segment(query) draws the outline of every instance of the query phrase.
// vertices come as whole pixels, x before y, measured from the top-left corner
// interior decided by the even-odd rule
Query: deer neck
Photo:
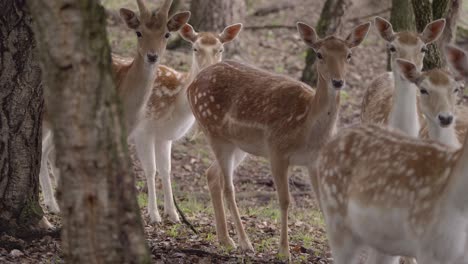
[[[188,101],[187,90],[190,85],[202,69],[199,64],[195,57],[195,53],[192,58],[192,62],[191,67],[185,78],[183,82],[183,87],[181,91],[178,96],[178,101],[184,113],[192,113]]]
[[[156,69],[158,65],[157,63],[151,64],[147,64],[142,56],[139,53],[135,58],[122,83],[121,92],[121,98],[124,108],[124,112],[126,123],[130,133],[136,125],[142,114],[144,108],[151,94],[152,86],[156,77]]]
[[[326,81],[320,73],[318,73],[318,79],[316,93],[313,100],[311,108],[308,115],[309,122],[311,125],[310,130],[312,133],[311,138],[315,141],[317,140],[317,136],[322,137],[328,137],[334,134],[339,110],[340,96],[340,92],[336,91],[331,91],[328,86]]]
[[[417,89],[415,85],[406,80],[404,80],[398,72],[394,70],[393,72],[394,82],[394,89],[393,102],[389,118],[388,126],[396,129],[400,130],[410,136],[414,137],[418,137],[420,126],[417,108]]]
[[[444,128],[439,125],[433,121],[427,118],[426,119],[426,120],[428,124],[429,138],[433,140],[450,147],[456,148],[460,148],[460,143],[457,136],[456,132],[455,125],[451,125],[450,127]]]

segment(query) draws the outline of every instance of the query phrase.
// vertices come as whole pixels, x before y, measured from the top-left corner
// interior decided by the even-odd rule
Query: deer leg
[[[235,168],[242,161],[246,154],[242,151],[238,149],[234,146],[228,143],[222,142],[217,142],[217,144],[212,144],[214,152],[222,173],[223,178],[223,189],[227,205],[232,216],[235,224],[237,233],[239,237],[239,245],[242,250],[249,251],[254,251],[251,243],[245,231],[243,226],[235,199],[235,195],[233,181],[233,172]]]
[[[144,128],[143,130],[135,131],[135,136],[134,136],[137,155],[140,161],[143,170],[146,176],[147,181],[148,195],[148,211],[150,218],[150,223],[161,223],[161,218],[157,206],[157,202],[155,180],[156,171],[155,156],[155,150],[154,137],[151,132],[146,132]]]
[[[280,237],[279,254],[281,258],[285,258],[290,259],[289,247],[288,236],[288,209],[290,202],[290,196],[288,178],[288,174],[289,162],[281,158],[272,157],[270,160],[271,165],[271,170],[274,180],[277,191],[279,201],[281,217],[281,228]]]
[[[211,199],[213,205],[215,217],[216,231],[218,240],[221,246],[228,248],[230,247],[235,248],[236,246],[233,240],[229,237],[227,226],[223,200],[222,186],[223,186],[221,173],[222,173],[217,161],[215,161],[211,165],[206,172]]]
[[[159,175],[162,177],[162,182],[164,194],[164,211],[165,215],[167,215],[169,220],[174,223],[180,222],[178,214],[176,210],[173,198],[172,188],[171,181],[171,151],[172,141],[160,141],[155,143],[156,155],[156,164]]]
[[[393,256],[385,254],[374,249],[370,249],[368,254],[368,258],[367,259],[366,264],[398,264],[399,262],[400,257],[396,256]]]
[[[53,147],[52,139],[52,135],[49,131],[45,136],[42,142],[42,152],[40,173],[39,176],[41,188],[44,196],[44,201],[45,205],[49,212],[56,213],[60,212],[59,207],[55,198],[54,192],[50,176],[47,162],[50,155],[49,155]]]

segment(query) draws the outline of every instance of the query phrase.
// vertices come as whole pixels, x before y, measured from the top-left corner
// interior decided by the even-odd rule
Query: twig
[[[389,7],[387,8],[386,8],[382,10],[376,12],[363,16],[355,17],[347,19],[349,20],[359,20],[364,19],[375,16],[391,11],[391,8]]]
[[[182,219],[182,222],[188,226],[195,234],[199,234],[197,230],[194,227],[187,219],[185,215],[179,207],[174,195],[173,196],[173,200],[177,210],[180,215]]]
[[[260,8],[256,10],[253,14],[255,16],[264,16],[269,14],[278,12],[282,10],[291,9],[295,8],[294,7],[294,5],[290,3],[284,3],[282,4],[269,6]]]
[[[277,29],[296,29],[296,27],[295,26],[283,25],[266,25],[262,26],[246,26],[245,29],[252,30],[260,30]]]

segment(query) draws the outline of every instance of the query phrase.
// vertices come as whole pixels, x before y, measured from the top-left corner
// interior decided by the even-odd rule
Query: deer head
[[[321,78],[327,83],[328,87],[334,91],[339,90],[345,87],[345,77],[352,55],[352,49],[358,46],[363,41],[367,34],[371,25],[370,22],[360,25],[353,29],[351,33],[343,40],[334,36],[332,36],[322,39],[318,38],[316,31],[310,26],[304,23],[300,22],[297,24],[297,28],[301,37],[307,45],[315,51],[317,58],[317,71],[320,79]]]
[[[435,69],[425,72],[421,72],[416,65],[406,60],[401,59],[397,59],[396,62],[404,78],[415,84],[421,92],[420,101],[421,107],[424,114],[429,121],[439,125],[441,127],[447,127],[452,125],[455,120],[455,110],[457,95],[461,89],[462,85],[460,81],[459,77],[468,72],[468,62],[462,58],[465,54],[458,49],[449,47],[447,50],[447,60],[450,66],[456,71],[455,76],[443,70]]]
[[[217,34],[208,32],[197,33],[190,24],[185,24],[179,32],[184,39],[192,44],[193,54],[193,62],[196,64],[191,67],[196,67],[199,71],[211,65],[221,61],[224,50],[224,44],[230,42],[236,38],[242,29],[242,24],[236,24],[226,27],[221,34]]]
[[[190,12],[185,12],[177,13],[168,20],[168,13],[173,0],[165,0],[162,6],[157,10],[149,10],[146,6],[143,0],[137,0],[138,7],[140,12],[139,16],[136,15],[134,11],[124,8],[120,8],[120,14],[130,29],[134,30],[138,39],[138,53],[144,60],[147,64],[153,64],[157,63],[164,53],[166,48],[168,38],[170,37],[170,33],[178,30],[190,19]]]
[[[427,45],[437,40],[441,35],[445,27],[445,19],[440,19],[429,23],[421,34],[410,32],[403,32],[395,33],[390,22],[380,17],[375,17],[375,25],[379,34],[387,43],[388,49],[391,55],[391,61],[392,69],[394,69],[397,57],[411,62],[417,66],[417,68],[421,70],[423,66],[423,59],[428,50]]]

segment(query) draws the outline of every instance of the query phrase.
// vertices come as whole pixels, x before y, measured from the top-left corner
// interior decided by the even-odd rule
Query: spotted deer
[[[189,85],[201,70],[211,65],[221,61],[225,44],[235,39],[242,28],[242,24],[236,24],[226,27],[220,34],[208,32],[195,32],[191,25],[186,24],[179,32],[182,37],[192,44],[192,64],[189,73],[181,73],[162,65],[158,67],[156,80],[153,85],[151,96],[147,105],[145,115],[132,136],[135,140],[137,154],[140,160],[147,179],[148,193],[148,210],[151,222],[161,222],[161,218],[157,208],[155,179],[156,169],[161,177],[164,194],[164,211],[171,222],[179,222],[179,218],[174,204],[170,177],[171,171],[171,151],[172,141],[179,139],[191,128],[195,120],[188,103],[186,92]]]
[[[405,79],[416,85],[420,92],[420,96],[419,103],[421,111],[425,118],[425,128],[427,132],[427,136],[423,134],[422,138],[430,138],[450,147],[456,148],[460,147],[460,142],[457,136],[455,127],[456,113],[456,103],[457,97],[462,85],[456,75],[452,76],[446,71],[438,69],[430,70],[426,72],[420,72],[416,65],[408,61],[401,59],[397,59],[396,61],[400,71]],[[454,57],[449,54],[449,65],[453,63],[450,60]],[[447,53],[454,52],[448,48]]]
[[[207,170],[208,183],[215,214],[216,226],[218,240],[222,246],[235,247],[235,244],[228,234],[223,201],[223,195],[234,221],[242,250],[253,251],[252,245],[244,229],[236,203],[233,182],[233,171],[242,161],[247,153],[269,159],[272,173],[277,190],[281,214],[281,229],[279,255],[289,259],[288,226],[288,209],[289,205],[288,168],[293,165],[308,166],[315,160],[318,151],[334,132],[337,119],[340,99],[340,90],[345,87],[345,78],[353,49],[359,45],[368,33],[370,23],[358,25],[345,40],[334,36],[319,39],[314,29],[306,24],[298,22],[297,27],[302,39],[316,52],[318,60],[317,66],[318,82],[316,91],[303,83],[285,76],[275,74],[244,64],[232,61],[218,63],[203,70],[188,88],[188,95],[191,108],[200,128],[204,133],[217,160]]]
[[[392,72],[384,73],[373,80],[367,89],[364,96],[361,109],[361,119],[363,123],[367,123],[386,124],[390,127],[398,129],[411,136],[418,137],[422,117],[417,108],[417,89],[413,84],[402,77],[396,64],[396,59],[401,58],[409,61],[416,65],[420,71],[423,66],[423,60],[427,50],[427,45],[437,40],[443,32],[445,25],[445,19],[440,19],[428,24],[421,34],[410,32],[401,32],[395,33],[390,22],[380,17],[376,17],[374,24],[380,36],[387,42],[387,46],[391,56],[391,60]]]
[[[156,72],[157,66],[166,49],[167,41],[170,36],[170,32],[178,31],[190,19],[190,12],[185,12],[177,13],[169,19],[168,13],[173,0],[165,0],[159,10],[149,10],[143,0],[137,0],[138,7],[140,12],[138,17],[134,11],[124,8],[120,8],[120,14],[126,24],[130,29],[135,31],[137,38],[137,51],[134,58],[125,58],[115,55],[112,56],[112,68],[116,82],[117,92],[123,107],[124,122],[129,133],[134,130],[138,121],[141,117],[145,106],[151,94],[152,86],[156,77]],[[59,208],[53,193],[53,189],[52,185],[47,167],[47,161],[54,163],[48,156],[53,147],[50,126],[43,126],[43,154],[41,162],[40,183],[43,191],[45,204],[49,211],[54,212],[59,212]],[[45,124],[49,122],[47,115],[44,115]]]
[[[420,141],[397,131],[392,131],[376,125],[362,125],[342,131],[323,148],[318,158],[318,196],[325,220],[328,237],[335,263],[340,264],[358,263],[358,256],[361,248],[373,249],[367,263],[389,264],[398,263],[398,256],[416,257],[418,263],[431,264],[457,264],[468,263],[468,196],[466,192],[468,185],[468,140],[465,141],[462,149],[455,150],[431,141]],[[458,72],[468,79],[468,59],[464,53],[458,53],[451,59]],[[422,75],[423,80],[431,77]]]

